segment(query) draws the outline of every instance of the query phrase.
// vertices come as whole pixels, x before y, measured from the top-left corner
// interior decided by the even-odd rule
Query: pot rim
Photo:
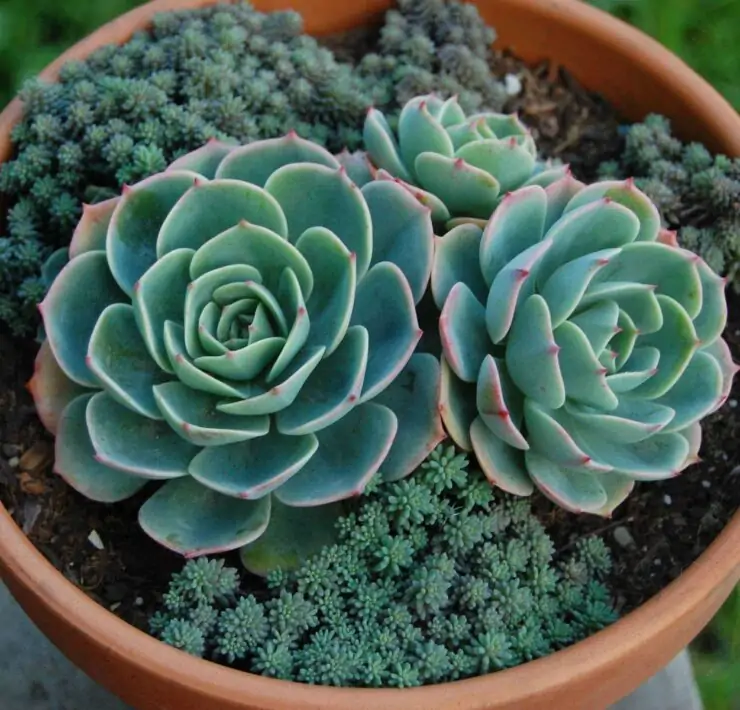
[[[687,570],[655,596],[616,623],[582,641],[546,657],[503,671],[451,683],[407,689],[366,689],[313,686],[263,677],[194,657],[166,645],[120,619],[86,595],[51,565],[15,524],[5,508],[0,506],[0,571],[16,594],[21,589],[40,603],[50,615],[76,627],[93,648],[103,649],[114,662],[133,667],[143,674],[163,676],[182,687],[233,707],[228,701],[247,699],[256,707],[295,708],[297,693],[303,708],[334,710],[347,707],[404,710],[428,708],[460,708],[460,692],[476,702],[467,709],[490,707],[490,701],[524,702],[614,666],[615,648],[623,658],[690,616],[697,607],[716,601],[717,592],[740,580],[740,511],[736,513],[721,534]],[[606,45],[629,44],[629,51],[662,68],[682,95],[693,94],[702,124],[711,128],[710,134],[725,152],[740,155],[740,117],[718,93],[666,49],[637,30],[577,0],[497,0],[503,15],[508,7],[525,6],[581,32],[587,32]],[[145,26],[155,12],[214,4],[214,0],[154,0],[112,21],[72,47],[42,72],[41,77],[52,80],[65,60],[84,57],[103,44],[125,41],[134,30]],[[362,0],[338,17],[328,11],[336,0],[312,0],[321,15],[334,18],[322,27],[322,33],[334,33],[371,20],[390,5],[389,0]],[[15,98],[0,115],[0,162],[10,156],[10,128],[21,116],[21,103]],[[260,10],[289,9],[291,0],[262,0],[255,3]],[[317,33],[308,15],[305,31]]]

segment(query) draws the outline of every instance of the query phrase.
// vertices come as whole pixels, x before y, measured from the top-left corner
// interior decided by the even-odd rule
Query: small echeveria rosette
[[[293,563],[328,536],[342,500],[359,494],[379,469],[388,480],[409,474],[444,436],[438,412],[440,367],[433,355],[413,353],[420,336],[415,306],[427,288],[432,264],[433,234],[429,212],[399,185],[376,181],[360,189],[330,152],[293,134],[238,148],[214,141],[174,162],[166,171],[125,189],[121,197],[86,208],[70,246],[67,265],[56,254],[49,269],[58,273],[41,307],[47,339],[41,347],[31,388],[42,421],[56,436],[56,469],[75,490],[96,501],[113,502],[128,498],[152,480],[162,484],[140,508],[139,523],[154,540],[187,556],[246,547],[245,564],[258,571]]]
[[[364,143],[376,179],[397,181],[431,209],[434,222],[449,222],[448,227],[456,226],[458,219],[487,220],[505,193],[533,183],[544,187],[567,175],[568,166],[553,167],[538,161],[535,143],[527,127],[514,115],[486,112],[467,117],[454,97],[445,101],[433,95],[415,97],[405,105],[399,117],[397,135],[393,131],[383,113],[376,109],[369,110],[364,127]],[[358,157],[354,164],[362,165]]]
[[[727,315],[723,280],[697,255],[678,247],[672,234],[661,230],[657,208],[630,182],[601,182],[585,187],[568,176],[546,187],[530,186],[507,195],[484,228],[463,223],[437,242],[432,279],[432,293],[441,312],[442,368],[442,417],[451,436],[461,447],[473,451],[490,482],[516,495],[530,495],[535,487],[565,509],[608,516],[627,496],[636,482],[671,478],[697,459],[701,435],[699,421],[726,401],[736,369],[726,343],[721,338]]]

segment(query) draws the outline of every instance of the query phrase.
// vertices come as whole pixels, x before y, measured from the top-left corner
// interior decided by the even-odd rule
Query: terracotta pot
[[[609,628],[565,650],[514,669],[455,683],[405,690],[330,689],[278,681],[228,669],[181,653],[138,631],[91,600],[57,572],[32,545],[3,508],[0,512],[0,570],[4,581],[32,619],[62,651],[91,676],[139,710],[450,710],[539,709],[600,710],[630,692],[664,665],[702,629],[740,579],[740,512],[704,554],[678,579],[650,601]],[[701,141],[717,151],[740,156],[740,117],[711,87],[662,47],[639,32],[575,0],[477,0],[484,17],[498,29],[500,42],[528,60],[548,58],[565,66],[588,87],[600,91],[630,119],[639,119],[652,110],[671,116],[681,136]],[[257,0],[254,5],[263,10],[294,8],[305,16],[307,31],[317,34],[336,32],[372,21],[391,4],[390,0],[361,0],[339,3],[334,0]],[[210,4],[211,0],[158,0],[126,14],[83,40],[45,70],[44,77],[53,78],[63,60],[83,57],[102,44],[124,41],[157,11]],[[14,101],[0,117],[0,161],[10,155],[9,130],[20,115],[20,105]]]

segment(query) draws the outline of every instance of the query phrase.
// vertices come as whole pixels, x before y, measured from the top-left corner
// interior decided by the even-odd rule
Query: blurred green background
[[[640,27],[679,55],[725,95],[736,107],[740,109],[740,0],[590,0],[594,4]],[[106,21],[139,4],[137,0],[0,0],[0,107],[9,100],[25,78],[32,76],[75,41]],[[736,591],[692,649],[697,675],[707,710],[740,710],[740,591]]]

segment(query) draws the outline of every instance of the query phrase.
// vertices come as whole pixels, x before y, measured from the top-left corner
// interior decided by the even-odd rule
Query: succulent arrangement
[[[481,467],[493,484],[514,494],[529,495],[535,486],[550,499],[570,511],[609,515],[631,492],[635,481],[672,478],[697,459],[701,436],[699,421],[726,401],[736,369],[722,334],[726,321],[725,282],[698,256],[677,246],[674,234],[661,230],[658,210],[632,181],[603,181],[586,187],[568,175],[544,188],[534,184],[507,195],[483,229],[472,223],[460,224],[437,242],[431,288],[439,309],[442,347],[442,413],[447,430],[458,445],[474,452]]]
[[[735,278],[739,164],[676,141],[661,118],[628,129],[623,163],[602,165],[603,181],[585,186],[563,165],[541,160],[531,132],[516,115],[502,113],[506,93],[489,68],[492,34],[471,4],[401,0],[386,16],[377,49],[351,65],[301,33],[301,17],[291,12],[261,14],[245,3],[163,14],[122,47],[108,47],[63,68],[59,83],[25,87],[26,115],[14,130],[15,159],[0,167],[0,193],[8,200],[7,237],[0,238],[0,318],[18,334],[32,327],[27,311],[41,300],[40,348],[30,386],[41,422],[56,436],[55,471],[87,499],[114,504],[149,488],[137,520],[152,540],[188,558],[237,550],[245,569],[267,579],[251,594],[241,589],[241,575],[218,559],[189,562],[174,578],[150,631],[169,645],[272,677],[340,686],[406,687],[465,678],[538,658],[593,633],[617,618],[606,586],[611,557],[600,539],[579,539],[568,555],[559,553],[523,497],[537,490],[566,511],[610,516],[639,482],[673,478],[698,458],[702,419],[726,401],[737,369],[722,335],[728,317],[721,271]],[[706,230],[667,231],[700,204],[710,206]],[[439,445],[448,435],[458,447]]]
[[[617,616],[603,581],[611,567],[611,556],[600,538],[581,538],[569,554],[556,555],[553,543],[525,501],[494,492],[479,470],[468,470],[468,458],[451,447],[439,446],[411,477],[403,481],[374,484],[355,510],[337,520],[338,539],[291,572],[273,572],[267,579],[268,589],[261,593],[244,593],[236,570],[225,567],[222,560],[193,560],[173,577],[160,610],[149,619],[152,632],[166,643],[198,656],[204,656],[264,675],[307,683],[342,686],[407,687],[450,681],[510,667],[545,655],[585,637],[616,620]]]
[[[565,166],[551,167],[538,163],[535,143],[528,129],[516,116],[487,112],[466,116],[455,97],[445,100],[433,95],[414,97],[404,107],[398,120],[397,136],[393,131],[382,112],[374,108],[369,111],[364,124],[364,141],[368,156],[380,179],[395,179],[408,187],[422,202],[430,207],[435,222],[446,222],[452,218],[470,218],[487,220],[505,194],[520,187],[535,184],[545,186],[564,176],[568,170]]]
[[[389,481],[407,476],[444,435],[437,410],[440,369],[435,356],[413,352],[420,337],[415,306],[427,288],[432,263],[433,235],[429,213],[398,184],[376,181],[358,189],[329,151],[294,134],[237,147],[214,141],[174,162],[167,170],[124,189],[122,196],[85,209],[69,249],[70,260],[57,274],[41,307],[46,335],[30,387],[43,422],[56,436],[56,471],[87,498],[111,503],[131,496],[152,480],[164,483],[141,508],[138,522],[154,540],[186,556],[236,549],[263,537],[248,554],[248,566],[266,570],[304,556],[341,511],[338,502],[359,494],[380,467]],[[58,270],[64,252],[54,254],[51,270]]]

